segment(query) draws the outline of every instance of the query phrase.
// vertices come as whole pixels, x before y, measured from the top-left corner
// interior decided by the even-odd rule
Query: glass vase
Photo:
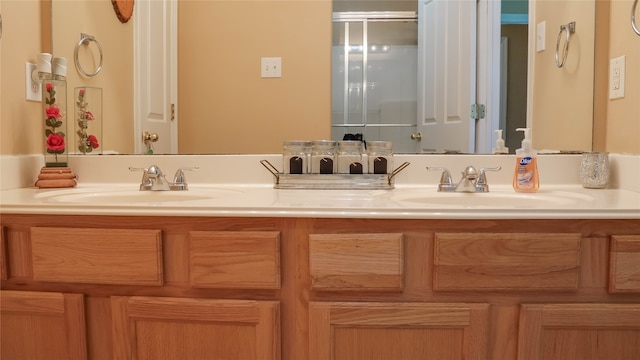
[[[67,167],[68,161],[68,143],[67,130],[68,124],[67,119],[67,84],[65,79],[56,79],[46,78],[42,80],[42,99],[44,123],[44,145],[45,167]]]
[[[102,89],[94,87],[78,87],[74,89],[75,113],[75,134],[77,151],[81,154],[102,154]]]

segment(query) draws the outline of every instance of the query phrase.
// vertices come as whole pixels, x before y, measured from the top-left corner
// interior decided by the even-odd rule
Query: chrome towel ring
[[[635,0],[632,6],[631,13],[631,25],[633,30],[636,34],[640,36],[640,29],[636,23],[635,19],[636,7],[638,3],[638,0]]]
[[[556,66],[561,69],[565,64],[568,53],[571,36],[571,34],[575,32],[575,20],[565,25],[560,25],[560,31],[558,35],[556,46],[555,57]],[[562,53],[562,58],[560,61],[560,44],[562,37],[563,31],[565,34],[565,40],[564,47]]]
[[[81,33],[81,38],[75,48],[74,53],[75,64],[78,71],[83,75],[87,77],[92,77],[96,75],[100,72],[102,68],[103,58],[103,51],[101,46],[99,42],[95,38],[95,37],[87,34]],[[89,73],[84,69],[80,63],[78,53],[79,49],[81,45],[89,46],[92,41],[97,46],[99,53],[99,63],[97,67],[93,72]]]

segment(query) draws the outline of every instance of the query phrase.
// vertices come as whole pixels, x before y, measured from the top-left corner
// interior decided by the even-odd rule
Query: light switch
[[[612,99],[624,98],[625,78],[625,56],[621,56],[610,61],[609,98]]]
[[[544,51],[546,48],[545,44],[546,38],[546,23],[547,22],[543,21],[537,24],[536,39],[536,51],[539,52]]]
[[[261,60],[261,78],[278,78],[282,77],[282,63],[280,57],[262,57]]]

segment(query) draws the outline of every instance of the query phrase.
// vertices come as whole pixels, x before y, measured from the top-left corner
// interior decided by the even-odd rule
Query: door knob
[[[157,142],[159,138],[160,137],[156,134],[158,133],[149,133],[148,131],[144,131],[142,136],[144,144],[149,144],[149,142]]]
[[[412,140],[417,141],[421,141],[422,137],[421,133],[417,132],[419,133],[410,134],[412,135],[410,136]]]

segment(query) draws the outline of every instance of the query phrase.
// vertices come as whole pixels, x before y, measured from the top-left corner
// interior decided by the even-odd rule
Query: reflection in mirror
[[[195,75],[186,74],[188,86],[179,87],[178,123],[180,144],[179,151],[183,152],[183,142],[190,142],[188,153],[210,153],[279,152],[283,141],[311,127],[299,121],[311,119],[326,129],[312,139],[331,135],[330,122],[323,120],[324,114],[331,115],[331,98],[313,95],[313,101],[290,96],[310,87],[309,83],[317,84],[316,90],[324,90],[331,56],[329,48],[299,54],[300,41],[273,43],[274,35],[267,41],[255,41],[255,33],[250,36],[241,28],[247,19],[270,31],[275,28],[274,21],[292,26],[281,31],[291,35],[291,28],[301,28],[300,37],[316,36],[319,32],[331,39],[330,12],[324,14],[327,25],[319,25],[313,17],[288,24],[290,18],[303,18],[302,14],[323,12],[324,6],[316,2],[297,3],[274,1],[277,6],[246,1],[207,1],[178,3],[179,19],[178,30],[189,34],[188,38],[179,35],[180,41],[186,41],[178,49],[178,57],[182,62],[180,73],[181,79],[185,68],[202,68],[202,64],[211,64],[213,55],[224,71],[200,72],[200,82],[194,82]],[[590,126],[576,126],[582,130],[577,133],[564,128],[569,116],[563,116],[560,124],[548,111],[558,111],[553,99],[544,99],[544,94],[556,92],[558,81],[593,92],[584,82],[576,82],[574,74],[588,67],[589,57],[585,52],[591,48],[593,58],[593,16],[574,17],[571,8],[576,1],[537,2],[536,14],[529,13],[529,18],[547,21],[547,52],[529,51],[529,84],[528,95],[531,101],[527,106],[534,130],[534,145],[540,140],[543,148],[589,150],[582,144],[591,142]],[[81,32],[93,33],[105,48],[105,65],[102,77],[89,84],[86,79],[70,76],[70,88],[77,86],[101,86],[105,92],[105,140],[107,147],[120,153],[134,152],[133,117],[133,19],[127,24],[120,24],[110,8],[97,10],[91,7],[110,2],[51,0],[53,45],[56,53],[67,52],[71,54]],[[569,55],[569,66],[561,73],[548,70],[546,57],[553,56],[552,51],[556,23],[566,22],[576,19],[579,25],[575,51]],[[332,12],[401,10],[416,11],[418,4],[414,1],[390,1],[402,5],[400,9],[389,9],[383,1],[334,1]],[[253,68],[261,56],[279,56],[283,56],[283,80],[269,82],[260,80]],[[524,121],[520,110],[518,115],[507,114],[499,126],[506,129],[506,141],[512,152],[518,146],[521,138],[508,135],[513,127],[506,122],[515,119]],[[211,139],[203,138],[202,122],[222,122],[226,125],[207,131],[220,133],[223,139],[214,141],[220,146],[210,151]],[[220,30],[203,42],[201,37],[197,47],[191,45],[197,29],[207,28],[214,24]],[[276,88],[280,90],[281,115],[272,109],[273,105],[259,98]],[[575,99],[565,91],[564,107],[586,108],[585,94]],[[226,73],[239,79],[248,91],[244,100],[234,98],[240,95],[232,81],[225,78]],[[211,103],[223,107],[233,103],[238,117],[226,118],[235,111],[231,108],[223,114],[211,107]],[[242,142],[236,147],[223,141],[233,134],[243,134]],[[325,76],[309,77],[309,63],[318,71],[326,72]],[[374,3],[374,9],[353,8],[353,4]],[[510,61],[516,45],[510,38],[508,48]],[[581,120],[591,122],[591,116],[574,111]],[[287,6],[285,15],[267,9]],[[509,92],[523,82],[509,80]],[[508,92],[506,110],[511,111],[512,94]],[[557,138],[546,134],[561,125]],[[401,135],[409,137],[413,133],[409,125]],[[221,35],[231,33],[234,41],[225,41]],[[282,129],[281,137],[271,133],[271,128]],[[225,19],[235,19],[239,25],[230,26]],[[208,41],[215,41],[215,49],[208,48]],[[257,118],[259,125],[246,127]],[[316,26],[315,33],[303,26]],[[219,52],[220,46],[233,51]],[[208,53],[197,53],[198,49],[207,49]],[[503,6],[514,1],[502,0]],[[495,138],[488,142],[490,150]],[[524,50],[515,50],[521,57]],[[519,93],[528,93],[519,86]],[[250,82],[242,76],[252,76]],[[265,122],[272,125],[268,128],[264,127]],[[267,138],[263,145],[258,141]],[[516,66],[510,65],[508,73]],[[236,46],[242,42],[242,50]],[[218,89],[211,86],[225,86]],[[253,147],[246,144],[260,144]],[[199,10],[208,7],[206,12]]]
[[[337,140],[348,139],[353,136],[369,141],[383,140],[392,142],[395,153],[412,153],[416,151],[416,143],[410,137],[416,130],[417,62],[418,52],[417,12],[383,12],[366,11],[362,12],[333,12],[332,72],[332,139]]]

